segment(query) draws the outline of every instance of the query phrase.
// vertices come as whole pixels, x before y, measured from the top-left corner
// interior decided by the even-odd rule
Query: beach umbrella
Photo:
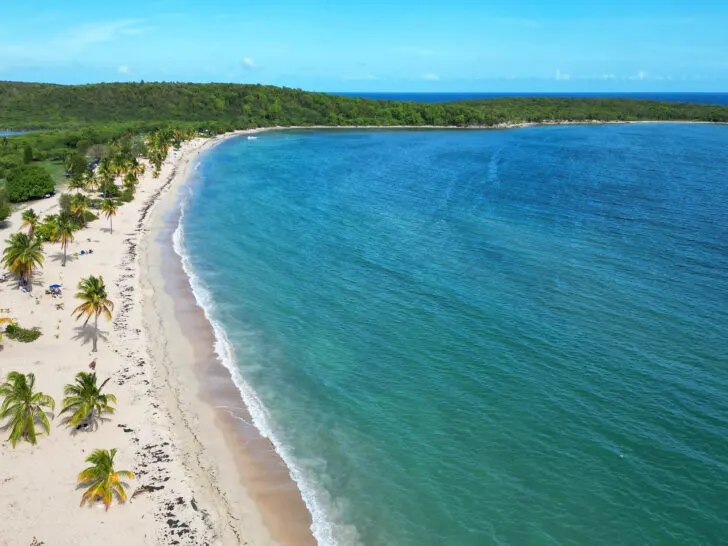
[[[49,289],[54,289],[61,288],[62,285],[58,284],[57,284],[50,285]]]

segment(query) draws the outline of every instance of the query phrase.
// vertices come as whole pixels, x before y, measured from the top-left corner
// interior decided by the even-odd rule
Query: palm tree
[[[115,494],[121,503],[125,502],[127,497],[121,478],[134,479],[134,473],[124,470],[115,471],[113,467],[114,458],[118,449],[107,450],[103,449],[96,449],[85,461],[94,465],[87,468],[80,473],[77,479],[78,483],[88,487],[81,498],[81,507],[87,502],[90,507],[98,500],[103,500],[107,511]]]
[[[63,255],[62,266],[66,266],[67,252],[68,244],[74,240],[74,227],[70,220],[69,216],[65,213],[62,213],[56,218],[51,241],[60,243],[63,250]]]
[[[79,372],[75,378],[76,384],[65,384],[63,406],[60,413],[73,412],[67,421],[67,425],[77,426],[89,418],[101,417],[103,413],[113,413],[114,409],[110,404],[116,404],[116,397],[112,394],[101,394],[102,390],[110,378],[105,380],[101,385],[97,387],[97,377],[95,373]]]
[[[14,448],[19,440],[25,440],[36,445],[36,424],[40,424],[46,434],[50,434],[50,423],[44,407],[48,407],[52,413],[55,407],[55,402],[53,398],[41,392],[33,392],[35,377],[32,373],[25,375],[18,372],[9,372],[5,383],[0,384],[0,396],[4,398],[3,402],[0,406],[0,419],[9,418],[9,422],[5,425],[11,430],[9,440]]]
[[[23,223],[21,224],[21,228],[28,227],[28,237],[32,240],[34,236],[36,228],[38,224],[40,219],[32,208],[29,208],[22,213],[22,217]]]
[[[100,182],[98,177],[97,177],[92,169],[87,169],[84,173],[84,183],[86,191],[95,191],[99,188]]]
[[[144,164],[140,163],[136,157],[132,157],[126,164],[126,171],[131,174],[136,178],[144,174],[145,170]]]
[[[20,232],[12,235],[5,241],[9,246],[4,249],[3,254],[2,263],[14,274],[20,277],[22,282],[27,284],[28,291],[32,289],[31,281],[33,272],[36,267],[42,267],[44,257],[42,253],[43,246],[41,241],[37,239],[31,239],[26,233]]]
[[[68,183],[68,188],[75,189],[77,194],[80,190],[85,188],[86,184],[84,180],[83,175],[73,175]]]
[[[100,161],[97,171],[102,183],[104,182],[113,181],[114,175],[110,157],[106,157]]]
[[[93,315],[94,321],[93,353],[97,351],[98,323],[98,317],[103,314],[108,320],[111,320],[111,313],[114,308],[114,304],[108,299],[102,276],[97,277],[91,276],[80,281],[78,286],[79,292],[74,296],[84,302],[76,308],[72,312],[77,320],[85,315],[86,319],[83,326],[85,326]]]
[[[138,178],[129,170],[124,177],[123,182],[123,186],[127,189],[131,189],[134,194],[135,192],[135,187],[138,183]]]
[[[71,200],[71,211],[74,215],[78,216],[81,221],[81,223],[85,228],[86,224],[86,212],[89,206],[90,202],[87,196],[80,194],[75,194]]]
[[[106,198],[102,203],[100,210],[106,217],[110,223],[110,230],[113,235],[113,228],[112,217],[116,215],[118,210],[118,205],[111,199]]]

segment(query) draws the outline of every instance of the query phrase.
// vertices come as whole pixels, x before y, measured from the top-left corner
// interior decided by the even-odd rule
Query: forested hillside
[[[691,120],[728,122],[728,107],[699,104],[669,103],[622,99],[564,98],[505,98],[437,104],[413,103],[351,98],[271,86],[226,84],[144,83],[124,83],[66,86],[47,84],[0,82],[0,128],[26,129],[37,128],[67,128],[111,123],[176,124],[183,123],[197,129],[222,130],[280,125],[432,125],[483,126],[530,121],[631,120]]]

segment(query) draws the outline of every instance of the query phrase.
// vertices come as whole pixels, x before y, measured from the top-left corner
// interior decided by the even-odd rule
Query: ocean
[[[313,516],[315,537],[324,546],[646,545],[698,545],[723,543],[728,529],[728,127],[710,125],[640,124],[626,125],[535,127],[516,130],[336,130],[275,132],[225,141],[205,155],[188,188],[176,241],[188,262],[197,296],[217,326],[219,354],[245,378],[243,390],[255,422],[285,460]]]
[[[403,93],[391,92],[367,93],[344,92],[332,94],[354,97],[413,102],[426,102],[430,103],[509,97],[556,97],[567,98],[571,97],[584,98],[621,98],[675,102],[688,102],[728,106],[728,93],[702,92],[675,92],[607,93],[475,93]]]

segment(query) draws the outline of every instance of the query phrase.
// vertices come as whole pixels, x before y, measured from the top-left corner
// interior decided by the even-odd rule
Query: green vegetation
[[[76,427],[90,420],[95,424],[96,418],[100,418],[106,413],[114,413],[113,405],[116,401],[116,397],[112,394],[102,394],[102,390],[109,380],[108,377],[101,385],[97,385],[97,377],[95,373],[80,372],[76,375],[74,384],[67,384],[64,388],[64,394],[63,407],[59,414],[68,412],[72,414],[67,418],[66,425]]]
[[[188,124],[191,128],[218,131],[227,129],[289,125],[489,125],[530,121],[567,120],[683,120],[728,121],[728,108],[709,105],[667,103],[621,99],[563,98],[505,98],[438,104],[410,103],[344,97],[271,86],[226,84],[144,83],[121,83],[74,86],[6,82],[0,84],[0,126],[19,128],[81,127],[89,124],[139,123],[143,120],[154,120],[159,124]],[[90,134],[83,138],[79,136],[74,143],[75,147],[97,144],[96,135]]]
[[[36,443],[37,434],[35,426],[40,425],[46,434],[50,434],[50,422],[44,408],[49,408],[51,413],[55,407],[55,401],[49,396],[41,392],[34,392],[35,375],[31,373],[24,375],[17,372],[9,372],[6,381],[0,385],[0,395],[3,399],[0,409],[0,419],[8,419],[3,428],[10,430],[9,440],[14,448],[19,440],[27,441],[32,444]]]
[[[78,285],[79,292],[76,293],[75,297],[83,302],[72,311],[77,320],[85,316],[84,327],[92,317],[94,317],[93,352],[97,352],[98,324],[98,319],[101,315],[105,316],[107,320],[111,320],[111,314],[114,308],[114,304],[108,299],[103,277],[90,276],[81,280]]]
[[[72,222],[72,218],[67,212],[63,212],[49,220],[49,226],[50,236],[49,240],[55,243],[60,243],[63,253],[62,266],[65,267],[67,258],[67,251],[69,243],[74,240],[74,232],[76,229]]]
[[[36,328],[28,329],[20,327],[17,323],[11,323],[6,326],[5,333],[7,338],[24,343],[29,343],[38,339],[41,334],[40,329]]]
[[[7,192],[4,188],[0,188],[0,222],[4,221],[12,212],[12,208],[8,199]]]
[[[78,475],[78,483],[88,487],[82,496],[81,507],[87,502],[90,507],[98,500],[103,501],[107,511],[115,495],[121,504],[126,501],[127,496],[121,478],[134,479],[134,473],[124,470],[114,470],[113,464],[117,449],[106,450],[96,449],[85,461],[94,465],[87,468]]]
[[[43,197],[47,194],[53,192],[55,188],[55,184],[50,174],[44,169],[37,165],[21,165],[10,171],[7,175],[6,189],[8,193],[9,201],[14,202],[26,201],[30,199]]]
[[[114,200],[107,198],[102,202],[101,207],[101,211],[109,221],[110,231],[113,235],[113,223],[112,218],[117,214],[118,208],[118,204]]]
[[[42,242],[37,238],[31,239],[25,232],[19,232],[10,235],[9,239],[5,241],[8,245],[3,252],[1,263],[12,273],[20,278],[30,292],[32,289],[32,276],[35,269],[43,267],[44,257],[42,251]]]
[[[37,167],[42,167],[56,184],[67,183],[70,189],[93,191],[100,190],[104,198],[120,198],[123,203],[131,200],[143,168],[140,157],[147,157],[156,176],[170,146],[175,147],[195,133],[210,135],[237,129],[279,126],[472,126],[489,127],[523,123],[601,121],[697,121],[728,122],[728,107],[702,104],[672,103],[624,99],[514,97],[433,104],[352,98],[271,86],[226,84],[146,83],[123,83],[74,86],[11,82],[0,82],[0,127],[33,131],[0,140],[0,190],[5,179],[16,178],[30,167],[39,178]],[[8,196],[12,202],[48,194],[49,178],[43,177],[42,185],[36,188],[25,181]],[[0,220],[8,207],[0,198]],[[93,162],[99,162],[95,172],[88,166]]]

